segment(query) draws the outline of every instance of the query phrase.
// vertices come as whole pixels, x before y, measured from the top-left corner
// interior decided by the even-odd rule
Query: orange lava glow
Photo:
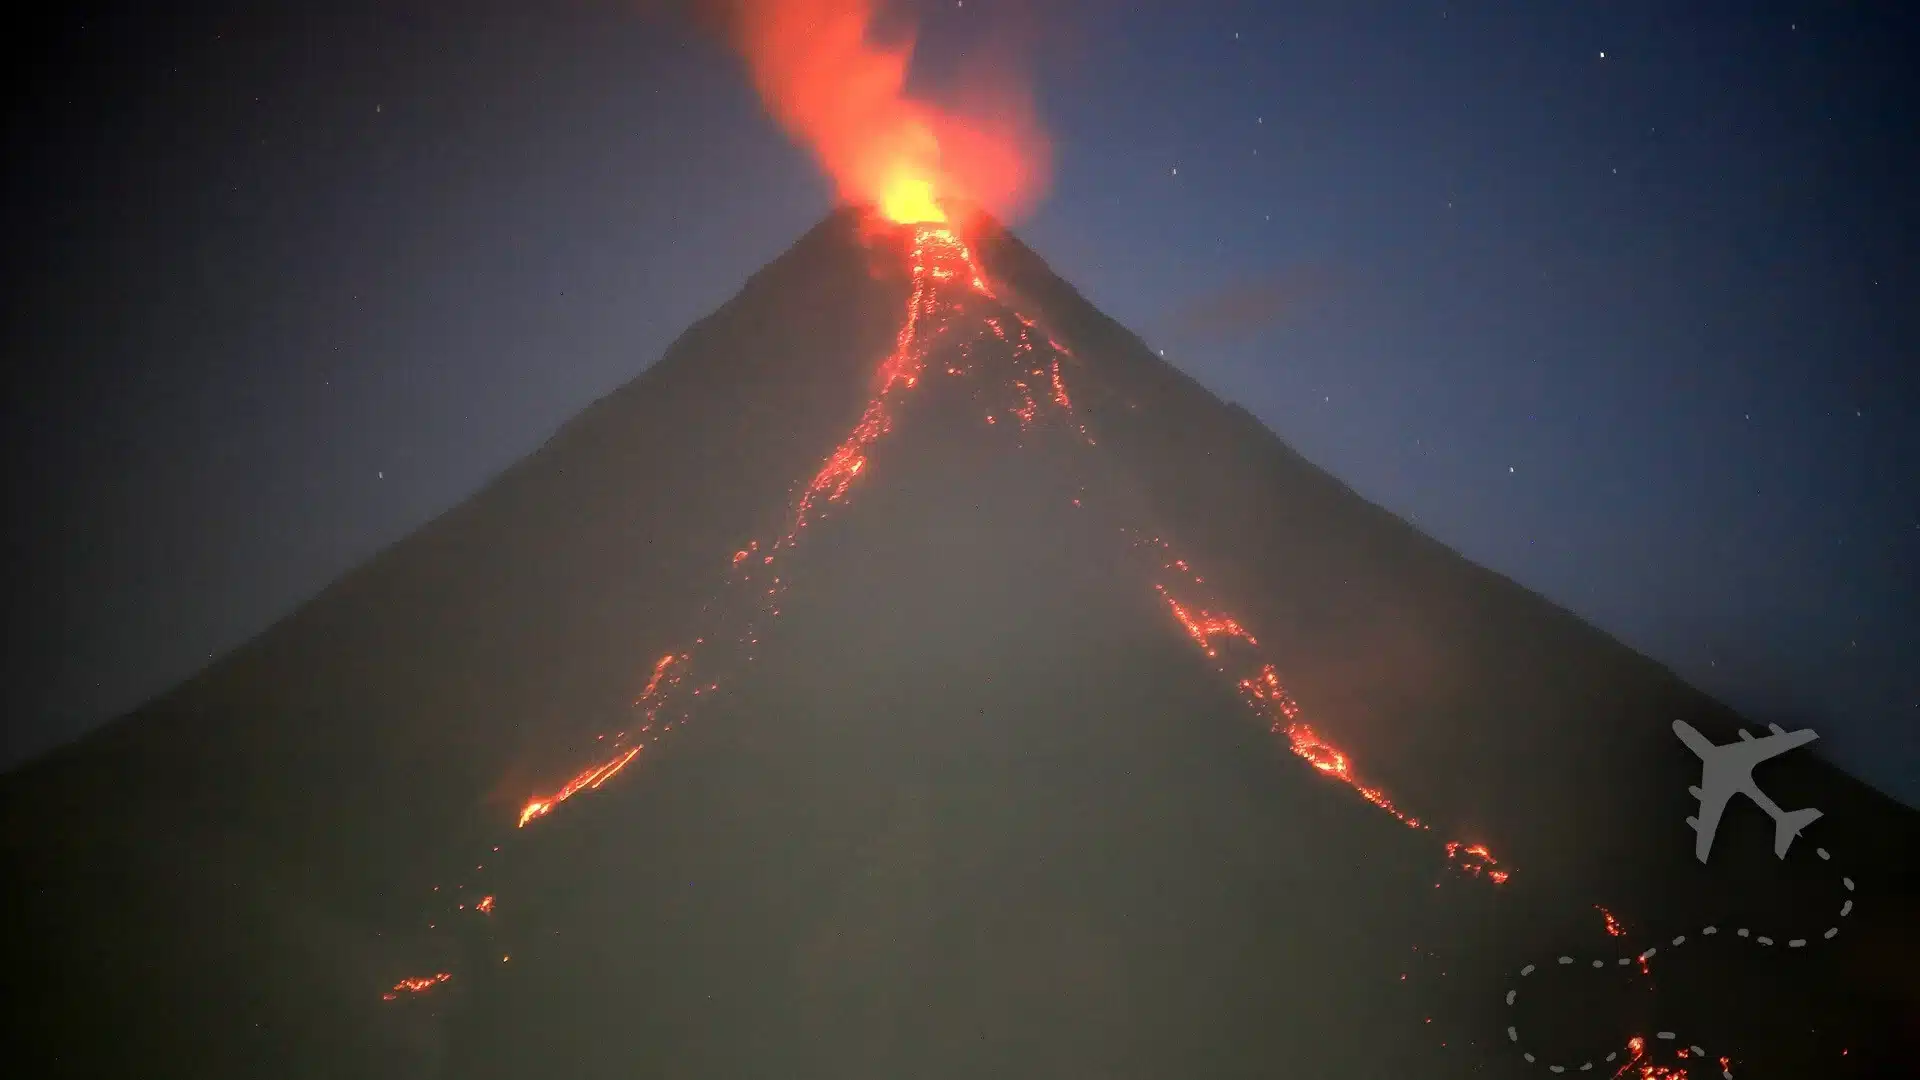
[[[853,427],[796,493],[785,533],[766,545],[757,540],[731,554],[731,581],[738,584],[765,578],[757,608],[759,616],[770,619],[779,615],[779,600],[789,583],[777,570],[777,560],[798,544],[803,533],[832,505],[843,502],[857,481],[867,472],[873,447],[893,429],[900,399],[919,385],[931,341],[938,331],[928,331],[929,318],[946,315],[956,303],[946,290],[955,283],[972,295],[993,296],[970,249],[951,228],[936,223],[915,226],[910,258],[912,283],[906,312],[893,349],[879,365],[876,390]],[[658,657],[634,705],[641,711],[629,746],[627,731],[595,742],[610,742],[615,751],[580,770],[556,790],[529,798],[519,812],[517,824],[521,828],[547,815],[577,794],[597,789],[625,769],[646,746],[687,716],[683,710],[663,720],[678,690],[695,697],[719,688],[716,682],[687,683],[695,652],[691,649]],[[751,622],[736,640],[749,651],[759,640],[757,625]]]
[[[396,1000],[403,994],[417,995],[422,994],[451,979],[451,973],[442,972],[431,976],[405,978],[396,983],[391,989],[382,994],[382,999],[388,1001]]]
[[[754,539],[731,552],[724,578],[727,595],[740,598],[743,609],[720,605],[721,618],[739,618],[738,624],[710,628],[690,646],[658,656],[649,665],[626,730],[596,736],[594,759],[547,793],[533,795],[521,808],[515,824],[523,829],[581,793],[600,789],[673,728],[691,719],[693,703],[720,688],[708,670],[713,648],[732,649],[731,660],[751,662],[791,583],[790,561],[815,526],[845,506],[874,473],[874,456],[899,423],[905,403],[920,385],[937,343],[941,370],[972,383],[969,392],[987,408],[986,423],[1025,445],[1025,437],[1057,418],[1059,430],[1088,447],[1097,445],[1076,410],[1063,359],[1073,354],[994,293],[973,254],[954,227],[931,220],[913,225],[909,262],[911,282],[906,308],[891,351],[879,362],[870,397],[850,430],[794,488],[783,533],[771,539]],[[1412,829],[1429,828],[1358,774],[1349,754],[1308,722],[1281,682],[1277,666],[1260,655],[1261,642],[1240,618],[1231,614],[1191,564],[1158,538],[1134,542],[1155,556],[1145,575],[1178,626],[1297,756]],[[1502,883],[1509,875],[1483,844],[1447,844],[1448,862],[1465,873]],[[405,980],[382,996],[423,993],[451,976]],[[473,909],[491,915],[496,899],[489,893]],[[1016,417],[1017,424],[995,424],[996,415]],[[1083,485],[1077,493],[1095,498]]]
[[[1367,801],[1413,829],[1429,827],[1397,805],[1382,789],[1359,780],[1350,757],[1303,719],[1302,710],[1282,685],[1276,666],[1257,656],[1258,641],[1239,619],[1195,602],[1182,602],[1173,595],[1174,588],[1204,593],[1205,578],[1197,573],[1188,560],[1176,556],[1167,540],[1136,538],[1136,547],[1148,549],[1158,560],[1157,568],[1166,579],[1153,585],[1179,624],[1210,660],[1221,661],[1222,650],[1231,644],[1241,672],[1236,681],[1243,698],[1268,722],[1273,732],[1286,738],[1290,750],[1320,772],[1345,784]],[[1485,845],[1450,842],[1445,846],[1449,862],[1468,875],[1485,877],[1493,884],[1503,884],[1511,877]],[[1222,662],[1218,669],[1228,672],[1228,662]],[[1167,581],[1178,581],[1171,589]]]
[[[1020,440],[1054,420],[1088,447],[1097,445],[1077,413],[1063,360],[1074,355],[990,288],[986,274],[955,226],[944,223],[933,176],[893,166],[920,158],[887,154],[916,142],[903,134],[891,142],[884,129],[867,142],[839,129],[871,111],[880,122],[920,116],[898,96],[907,53],[872,49],[864,43],[868,3],[803,0],[785,5],[749,0],[743,6],[765,13],[756,50],[815,32],[822,41],[802,44],[761,75],[763,91],[800,88],[782,119],[808,135],[846,194],[866,196],[892,221],[911,223],[910,291],[892,350],[878,364],[870,397],[852,427],[792,490],[784,532],[772,539],[753,539],[732,552],[724,579],[728,591],[745,605],[739,621],[640,667],[646,673],[628,729],[595,738],[593,760],[546,794],[533,795],[520,809],[516,826],[524,828],[581,793],[599,789],[692,713],[693,699],[710,695],[721,686],[707,671],[712,648],[739,648],[733,659],[750,661],[792,580],[788,563],[810,530],[873,482],[875,456],[901,421],[904,405],[921,384],[929,361],[954,378],[936,380],[944,388],[967,383],[996,439]],[[1352,756],[1306,717],[1252,630],[1187,558],[1177,556],[1170,542],[1121,528],[1143,556],[1141,581],[1154,589],[1178,629],[1296,757],[1411,829],[1431,830],[1358,770]],[[1452,841],[1443,845],[1450,869],[1500,886],[1511,874],[1484,844]],[[1646,1040],[1636,1036],[1614,1080],[1688,1080],[1687,1063],[1657,1066],[1649,1059]],[[864,87],[844,111],[811,95],[818,82],[845,77]],[[442,973],[403,979],[381,995],[387,1001],[428,992],[453,977]],[[1597,906],[1609,936],[1623,937],[1627,929],[1607,908]],[[491,916],[497,897],[487,893],[472,908]],[[1103,492],[1080,486],[1087,506],[1100,507]],[[853,75],[826,71],[837,57]],[[800,17],[807,12],[821,16],[816,28]],[[1018,425],[996,423],[1010,414]]]
[[[586,768],[551,795],[534,797],[526,803],[519,815],[518,826],[523,827],[530,822],[546,815],[559,805],[581,791],[596,789],[617,774],[641,752],[641,746],[629,747],[610,760]]]
[[[1606,931],[1611,936],[1617,937],[1624,936],[1626,930],[1613,913],[1604,907],[1596,905],[1595,909],[1602,914]]]
[[[1629,1060],[1612,1075],[1614,1080],[1688,1080],[1690,1070],[1684,1065],[1669,1066],[1654,1064],[1648,1057],[1646,1040],[1640,1036],[1635,1036],[1628,1041]],[[1730,1061],[1725,1056],[1718,1059],[1719,1070],[1716,1076],[1721,1077],[1731,1076]],[[1677,1058],[1684,1059],[1690,1055],[1687,1049],[1681,1048],[1676,1051]]]
[[[1009,221],[1026,210],[1045,186],[1050,152],[1022,82],[1007,72],[991,73],[970,90],[977,106],[965,114],[908,97],[905,86],[913,52],[911,35],[886,45],[874,41],[876,0],[732,0],[729,11],[731,35],[771,116],[814,155],[845,201],[875,206],[888,219],[905,224],[946,223],[945,202],[956,199],[991,210]]]
[[[923,318],[937,310],[936,287],[960,275],[973,282],[981,277],[968,248],[950,228],[924,225],[916,228],[912,257],[912,286],[905,321],[897,335],[895,348],[880,365],[878,392],[868,403],[852,432],[839,444],[803,490],[794,509],[793,527],[776,547],[790,546],[799,529],[806,528],[819,502],[838,502],[867,465],[870,446],[893,428],[893,409],[898,394],[916,388],[924,367],[924,343],[919,339]]]
[[[1468,845],[1450,841],[1446,846],[1448,861],[1460,871],[1471,876],[1483,875],[1494,884],[1501,884],[1508,880],[1511,872],[1498,868],[1498,861],[1484,845],[1478,844]]]
[[[1168,605],[1175,617],[1192,637],[1211,658],[1218,655],[1211,639],[1221,636],[1243,640],[1250,646],[1258,646],[1258,641],[1234,619],[1202,610],[1190,610],[1172,597],[1162,585],[1154,586]]]

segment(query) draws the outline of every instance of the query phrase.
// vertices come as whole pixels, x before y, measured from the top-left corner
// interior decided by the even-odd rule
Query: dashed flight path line
[[[1554,966],[1602,971],[1610,966],[1644,965],[1660,952],[1660,946],[1654,944],[1634,954],[1582,961],[1570,955],[1557,956]],[[1545,1065],[1548,1073],[1587,1072],[1616,1060],[1621,1051],[1615,1050],[1596,1063],[1591,1057],[1576,1065],[1559,1062]],[[1844,920],[1854,909],[1855,882],[1850,876],[1842,875],[1839,880],[1848,896],[1839,907],[1836,919]],[[1628,1040],[1624,1049],[1632,1056],[1616,1077],[1645,1058],[1646,1046],[1643,1038],[1636,1036]],[[1752,941],[1757,947],[1772,947],[1777,943],[1773,936],[1754,933],[1750,927],[1740,926],[1733,933],[1738,938]],[[1686,1070],[1649,1072],[1663,1067],[1643,1066],[1642,1076],[1685,1080]],[[1682,1044],[1678,1056],[1705,1060],[1709,1054],[1698,1045]],[[1792,950],[1810,945],[1808,937],[1785,938],[1785,946]],[[1841,924],[1837,921],[1819,934],[1820,940],[1831,940],[1839,934]],[[1506,1026],[1508,1042],[1521,1045],[1521,1034],[1516,1023]],[[1723,1080],[1733,1080],[1728,1057],[1720,1056],[1718,1063]],[[1667,948],[1677,949],[1689,944],[1689,935],[1679,934],[1670,939]],[[1508,988],[1504,999],[1507,1007],[1514,1007],[1519,998],[1518,988]],[[1655,1032],[1655,1039],[1665,1042],[1681,1042],[1674,1031]],[[1542,968],[1530,962],[1518,971],[1519,978],[1526,979]],[[1719,935],[1719,925],[1704,926],[1698,933],[1700,939]],[[1540,1064],[1540,1058],[1531,1050],[1524,1050],[1521,1058],[1528,1064]],[[1823,847],[1818,847],[1815,854],[1823,861],[1831,861],[1831,854]]]

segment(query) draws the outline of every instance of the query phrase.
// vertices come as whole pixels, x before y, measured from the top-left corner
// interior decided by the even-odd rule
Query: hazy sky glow
[[[991,30],[1022,37],[1054,151],[1052,190],[1019,232],[1090,298],[1222,395],[1248,406],[1311,459],[1450,545],[1578,612],[1756,719],[1815,725],[1823,753],[1911,803],[1920,800],[1920,405],[1910,370],[1919,340],[1913,15],[1728,3],[1475,4],[969,2],[920,4],[920,79],[936,78]],[[640,368],[827,211],[833,187],[769,120],[732,55],[611,1],[354,4],[268,15],[237,3],[200,5],[192,15],[77,10],[11,58],[4,210],[8,237],[5,549],[17,586],[6,626],[9,764],[136,704],[256,632],[352,565],[455,502]]]

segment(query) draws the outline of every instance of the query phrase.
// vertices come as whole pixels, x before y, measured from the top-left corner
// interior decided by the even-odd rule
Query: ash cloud
[[[1189,298],[1166,315],[1162,325],[1168,335],[1188,345],[1215,345],[1239,343],[1260,337],[1321,304],[1332,290],[1331,277],[1323,271],[1297,268],[1252,278],[1242,279]]]

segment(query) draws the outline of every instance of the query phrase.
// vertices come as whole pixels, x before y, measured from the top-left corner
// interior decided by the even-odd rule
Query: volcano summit
[[[1577,619],[1425,538],[1301,459],[1255,420],[1162,363],[984,216],[903,226],[851,209],[830,216],[647,369],[472,498],[356,570],[257,639],[118,724],[5,779],[10,1043],[41,1075],[256,1076],[1372,1076],[1545,1075],[1550,1067],[1649,1077],[1864,1075],[1900,1054],[1901,1016],[1913,1016],[1915,817],[1812,758],[1782,758],[1765,781],[1786,805],[1824,808],[1802,845],[1822,857],[1775,861],[1762,815],[1728,811],[1711,867],[1696,863],[1686,819],[1698,762],[1668,734],[1676,719],[1726,743],[1740,719]],[[1601,948],[1626,938],[1582,979],[1516,972]]]

